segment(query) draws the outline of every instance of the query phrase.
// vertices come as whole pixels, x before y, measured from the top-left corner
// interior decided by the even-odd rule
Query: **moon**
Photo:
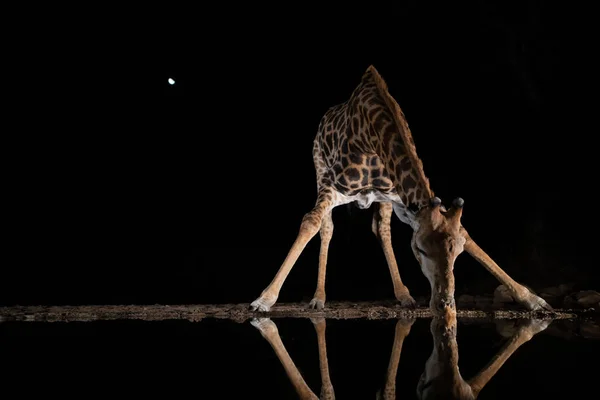
[[[169,77],[168,82],[170,85],[174,85],[175,83],[175,82],[171,77],[170,79]]]

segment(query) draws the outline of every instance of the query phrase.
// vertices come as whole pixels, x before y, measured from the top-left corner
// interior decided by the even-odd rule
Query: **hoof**
[[[410,332],[412,326],[416,320],[416,318],[402,318],[397,321],[396,325],[396,329],[403,337],[407,336]]]
[[[251,325],[258,329],[261,333],[261,334],[266,335],[272,333],[274,333],[278,331],[276,326],[274,322],[269,318],[255,318],[250,321]]]
[[[555,311],[545,300],[531,292],[530,292],[528,296],[523,300],[519,302],[530,311]]]
[[[266,312],[270,311],[271,307],[276,301],[277,300],[270,300],[260,297],[254,301],[250,304],[249,309],[252,311]]]
[[[524,322],[519,328],[520,333],[525,335],[527,340],[529,340],[534,336],[539,333],[543,331],[551,324],[552,320],[531,319]]]
[[[403,307],[411,309],[415,309],[416,307],[416,302],[412,297],[409,293],[397,296],[397,299]]]
[[[319,311],[324,309],[324,307],[325,301],[317,298],[313,298],[309,304],[309,308],[319,310]]]

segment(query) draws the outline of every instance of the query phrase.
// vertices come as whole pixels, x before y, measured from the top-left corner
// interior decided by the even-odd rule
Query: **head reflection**
[[[433,318],[429,326],[433,341],[433,347],[417,385],[416,392],[418,399],[476,399],[480,392],[506,361],[519,347],[549,326],[552,320],[499,320],[495,323],[508,339],[502,347],[482,369],[472,378],[465,380],[460,374],[458,365],[457,320],[456,315],[452,314],[441,318]],[[300,399],[335,399],[335,393],[330,377],[328,364],[325,331],[327,321],[323,318],[311,318],[317,335],[321,389],[318,397],[306,383],[284,346],[275,323],[267,317],[251,320],[252,325],[257,328],[273,349],[284,368]],[[415,319],[399,319],[396,324],[393,344],[383,386],[376,392],[376,400],[396,400],[396,377],[404,340],[409,334]]]

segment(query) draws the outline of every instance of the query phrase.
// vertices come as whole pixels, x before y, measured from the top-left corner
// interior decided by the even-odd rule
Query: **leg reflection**
[[[404,340],[408,335],[415,319],[399,319],[396,324],[394,340],[384,384],[383,390],[378,391],[376,395],[377,400],[396,400],[396,377],[401,353]]]
[[[322,381],[320,397],[319,398],[314,394],[306,383],[290,356],[282,342],[277,328],[274,322],[267,318],[254,319],[250,323],[258,329],[274,350],[278,358],[282,364],[300,399],[310,399],[335,400],[335,393],[330,378],[326,345],[326,322],[325,318],[310,318],[317,335],[321,381]]]
[[[321,381],[322,383],[320,397],[321,400],[335,400],[335,395],[334,390],[330,378],[327,355],[326,340],[325,330],[326,332],[326,320],[322,317],[310,319],[313,324],[317,334],[319,358]]]
[[[531,319],[522,321],[519,323],[515,332],[499,351],[481,371],[474,377],[468,381],[476,397],[482,389],[497,372],[500,368],[517,349],[522,345],[534,337],[538,333],[546,329],[553,320],[543,320]]]
[[[272,347],[283,366],[298,395],[301,400],[318,400],[318,397],[314,394],[306,383],[284,346],[281,340],[277,327],[274,322],[267,318],[260,318],[251,320],[252,325],[259,330],[262,335]]]

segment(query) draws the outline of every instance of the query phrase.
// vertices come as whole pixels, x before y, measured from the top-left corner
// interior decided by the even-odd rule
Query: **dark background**
[[[0,304],[173,303],[249,302],[255,299],[275,274],[295,238],[302,217],[317,200],[311,149],[319,120],[328,108],[346,100],[370,63],[379,70],[406,115],[434,192],[448,205],[456,195],[465,198],[463,224],[478,243],[512,276],[535,289],[572,281],[583,289],[599,289],[596,248],[597,224],[595,185],[597,124],[591,117],[595,111],[597,84],[592,26],[586,21],[592,10],[562,3],[524,1],[515,6],[490,2],[428,3],[409,1],[388,3],[252,5],[229,4],[180,7],[170,3],[136,8],[29,9],[17,12],[4,51],[5,136],[5,261],[2,266]],[[328,300],[393,299],[391,280],[381,249],[370,230],[371,211],[340,207],[334,211],[335,229],[330,251],[327,286]],[[279,301],[309,301],[316,285],[319,244],[318,235],[307,247],[283,287]],[[429,286],[410,250],[410,229],[394,218],[392,225],[394,246],[402,278],[414,295],[429,295]],[[456,263],[457,293],[490,293],[498,283],[465,252]]]

